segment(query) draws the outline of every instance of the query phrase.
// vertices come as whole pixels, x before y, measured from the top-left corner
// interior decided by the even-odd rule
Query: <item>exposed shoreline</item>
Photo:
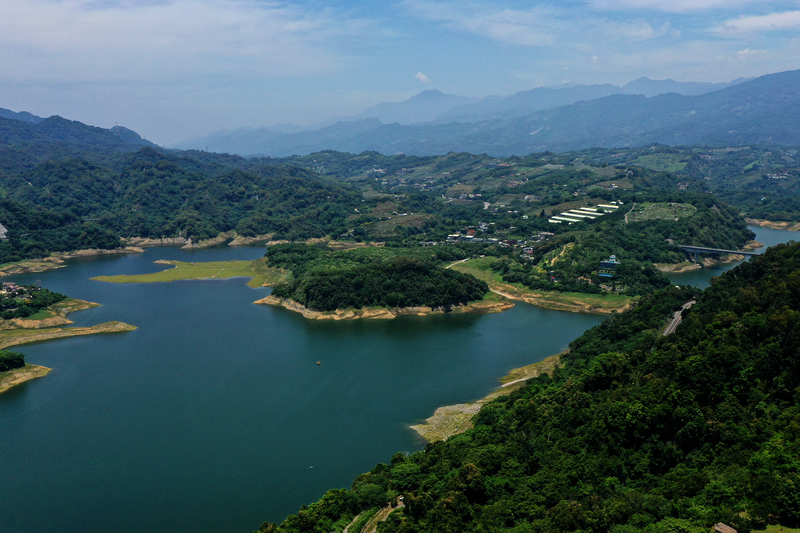
[[[0,349],[4,349],[9,347],[70,337],[106,333],[112,333],[132,331],[138,328],[122,322],[112,321],[89,327],[37,329],[20,329],[0,331]],[[29,367],[40,369],[36,371],[20,372],[13,374],[14,370],[8,372],[0,373],[0,393],[14,386],[46,375],[51,369],[35,365],[26,365],[22,370]],[[9,378],[9,374],[14,377]]]
[[[609,314],[615,311],[621,312],[628,308],[636,299],[609,293],[604,295],[551,291],[535,290],[501,281],[498,276],[487,271],[479,266],[475,267],[475,262],[484,262],[483,258],[459,260],[446,267],[460,272],[471,275],[486,282],[492,292],[510,300],[517,300],[549,310],[594,314]]]
[[[103,333],[111,333],[133,331],[136,327],[123,322],[113,321],[87,327],[64,328],[55,326],[62,326],[74,323],[65,317],[69,313],[100,306],[96,303],[77,299],[68,298],[47,308],[53,316],[37,320],[19,318],[7,320],[0,320],[0,349],[27,344],[63,338]],[[51,369],[42,366],[27,364],[22,368],[0,373],[0,393],[14,386],[46,375]]]
[[[749,224],[772,229],[776,229],[790,231],[800,231],[800,223],[785,222],[781,222],[750,218],[746,218],[745,221]]]
[[[426,316],[449,313],[489,313],[500,312],[515,306],[512,302],[506,300],[498,301],[483,300],[460,306],[455,306],[447,310],[441,308],[419,307],[397,308],[381,308],[349,309],[323,312],[311,310],[294,301],[283,299],[270,295],[253,303],[277,306],[302,314],[305,318],[313,320],[341,320],[364,319],[392,319],[401,316]]]
[[[51,370],[50,368],[37,365],[26,364],[24,367],[0,373],[0,394],[15,386],[37,378],[43,377],[48,374]]]
[[[472,427],[472,419],[486,403],[524,386],[524,382],[545,373],[550,374],[560,365],[561,354],[556,354],[536,363],[511,370],[507,375],[500,379],[502,385],[483,398],[472,402],[445,406],[437,408],[433,415],[420,424],[410,426],[421,438],[429,442],[436,442],[464,432]]]
[[[612,305],[611,301],[605,302],[598,300],[593,303],[591,301],[596,295],[577,293],[562,293],[554,291],[538,291],[530,289],[522,289],[513,285],[505,283],[491,282],[490,287],[491,291],[508,299],[521,301],[548,310],[590,314],[598,314],[602,315],[625,311],[632,305],[634,299],[630,298],[624,302],[616,302],[620,305]],[[606,305],[597,305],[599,302]]]
[[[720,259],[704,258],[700,263],[694,263],[690,261],[686,261],[674,264],[668,263],[654,263],[657,269],[663,273],[682,273],[705,268],[713,267],[721,264],[725,264],[742,260],[748,256],[740,254],[727,254],[720,257]],[[763,243],[754,240],[750,240],[744,246],[744,251],[750,251],[764,246]]]
[[[133,246],[127,246],[123,248],[105,250],[107,249],[85,249],[72,252],[58,253],[45,258],[24,260],[0,266],[0,276],[5,276],[28,273],[36,273],[65,267],[64,262],[69,259],[80,257],[134,253],[143,253],[145,250],[139,247]]]

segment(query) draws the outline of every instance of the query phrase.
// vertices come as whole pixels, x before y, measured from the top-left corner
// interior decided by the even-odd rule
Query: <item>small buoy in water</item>
[[[317,361],[317,365],[321,365],[321,361]]]

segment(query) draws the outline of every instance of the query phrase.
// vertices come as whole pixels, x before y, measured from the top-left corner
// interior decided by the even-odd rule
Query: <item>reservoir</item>
[[[26,354],[27,362],[54,368],[50,374],[0,394],[0,532],[45,532],[250,533],[264,520],[278,522],[333,487],[349,487],[354,477],[399,452],[420,450],[425,444],[407,427],[431,415],[436,407],[478,399],[498,386],[498,379],[510,370],[558,353],[586,329],[601,322],[602,317],[543,310],[523,303],[501,314],[404,317],[393,320],[309,321],[285,309],[252,304],[270,291],[246,287],[244,279],[143,284],[113,284],[89,280],[94,276],[153,272],[165,268],[154,260],[210,261],[261,258],[264,248],[222,248],[194,251],[163,247],[140,254],[76,259],[60,270],[5,278],[20,283],[36,283],[67,295],[100,303],[100,307],[69,315],[78,327],[117,319],[139,327],[134,332],[71,338],[14,348]],[[671,277],[673,282],[707,286],[709,278],[734,265],[724,265],[721,270],[705,269]],[[794,239],[797,233],[753,227],[759,241],[769,245]]]
[[[744,261],[721,264],[714,267],[700,269],[682,273],[672,274],[667,274],[668,278],[675,284],[690,285],[704,288],[708,286],[712,277],[718,276],[724,272],[733,268]],[[752,251],[762,253],[767,247],[778,244],[800,239],[800,232],[773,229],[756,226],[748,226],[756,235],[755,240],[765,245]],[[746,256],[745,261],[749,259]]]
[[[248,288],[243,279],[142,284],[115,284],[89,280],[94,276],[153,272],[165,268],[154,260],[202,261],[261,258],[264,248],[223,248],[194,251],[159,246],[141,254],[72,259],[67,268],[3,279],[20,283],[35,283],[70,296],[100,303],[100,307],[69,315],[79,327],[117,319],[139,327],[134,332],[79,337],[17,347],[29,362],[53,368],[51,374],[0,394],[0,531],[46,533],[122,531],[156,533],[251,533],[263,521],[279,522],[332,487],[349,487],[353,479],[399,451],[419,451],[425,443],[407,427],[432,415],[436,407],[478,399],[498,386],[498,379],[510,370],[558,353],[586,329],[601,322],[602,317],[550,311],[524,304],[499,314],[404,317],[392,320],[311,321],[285,309],[252,304],[270,290]]]

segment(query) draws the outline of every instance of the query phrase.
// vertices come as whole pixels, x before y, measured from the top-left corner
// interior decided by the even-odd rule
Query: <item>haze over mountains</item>
[[[92,154],[106,155],[115,153],[136,151],[143,147],[156,147],[153,143],[144,139],[132,130],[119,126],[108,129],[88,125],[56,116],[41,118],[26,112],[18,113],[0,108],[0,162],[13,166],[10,162],[23,153],[27,168],[32,168],[35,164],[54,158],[74,157],[76,154],[91,159]]]
[[[506,97],[488,97],[476,101],[431,90],[400,103],[381,103],[348,120],[304,131],[292,124],[225,131],[195,139],[181,147],[244,155],[284,156],[330,150],[358,153],[370,150],[386,154],[436,155],[451,152],[485,153],[496,156],[522,155],[545,151],[562,152],[594,147],[627,147],[655,143],[666,144],[741,145],[758,143],[800,146],[800,71],[789,71],[747,80],[735,80],[727,85],[648,80],[643,77],[620,88],[612,85],[568,86],[535,89]],[[61,143],[98,142],[110,150],[129,149],[153,144],[121,126],[106,130],[56,117],[45,119],[23,112],[0,110],[3,138],[31,142],[40,135],[51,136]]]
[[[437,90],[424,91],[403,102],[378,104],[352,117],[336,117],[305,129],[281,127],[244,128],[216,132],[207,136],[194,138],[173,147],[180,148],[207,148],[212,151],[252,155],[282,156],[307,153],[327,148],[342,149],[376,149],[384,153],[403,152],[417,154],[441,153],[439,148],[423,144],[428,142],[440,143],[441,128],[432,130],[423,128],[444,125],[451,125],[444,130],[462,136],[464,131],[455,131],[451,123],[474,124],[498,121],[509,121],[530,116],[537,112],[614,95],[641,95],[651,97],[672,92],[688,96],[710,93],[748,81],[740,78],[729,83],[678,82],[671,80],[653,80],[643,77],[621,87],[609,84],[585,85],[566,84],[562,86],[524,91],[506,97],[492,96],[479,99],[445,94]],[[360,137],[372,131],[385,142],[368,148],[369,142]],[[498,144],[490,139],[482,151],[509,156],[508,148],[498,148],[503,151],[493,152],[492,147]],[[385,125],[413,126],[418,129],[403,133],[381,127]],[[423,132],[438,139],[413,139],[415,133]],[[491,125],[490,130],[497,130],[496,125]]]

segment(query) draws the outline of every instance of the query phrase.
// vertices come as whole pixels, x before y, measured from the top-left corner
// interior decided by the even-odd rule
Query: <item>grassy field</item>
[[[425,222],[436,217],[429,214],[408,214],[405,216],[393,216],[388,220],[376,221],[372,226],[370,233],[373,237],[385,237],[395,235],[397,227],[415,227],[419,228],[423,226]]]
[[[14,386],[36,378],[42,377],[48,373],[51,369],[41,366],[26,364],[24,367],[3,372],[0,372],[0,393],[4,392]]]
[[[633,185],[630,179],[626,178],[620,177],[621,178],[597,183],[592,186],[607,187],[611,187],[611,185],[615,185],[617,188],[624,189],[632,189]],[[606,203],[605,201],[600,203]]]
[[[290,274],[281,270],[268,267],[262,259],[254,261],[231,261],[205,262],[157,261],[157,263],[172,265],[172,267],[156,273],[135,275],[100,276],[91,279],[95,280],[116,283],[141,283],[164,282],[183,280],[214,279],[223,279],[237,277],[251,278],[248,286],[255,287],[274,284],[286,280]]]
[[[627,215],[628,222],[636,222],[654,220],[674,220],[690,216],[697,212],[697,208],[689,204],[673,203],[645,203],[637,204],[635,208]]]
[[[778,525],[769,525],[764,529],[756,530],[752,530],[752,533],[800,533],[800,528],[792,528],[784,526]]]
[[[469,261],[457,262],[448,267],[466,274],[470,274],[479,279],[488,282],[499,283],[503,281],[501,275],[491,270],[490,266],[497,258],[489,256],[467,260]]]
[[[500,274],[491,270],[490,266],[496,259],[492,257],[482,257],[451,265],[452,269],[472,275],[479,279],[486,281],[492,291],[513,300],[519,300],[548,309],[603,314],[615,311],[620,312],[629,306],[635,299],[617,294],[607,294],[601,295],[567,292],[545,291],[535,291],[517,284],[504,283]]]
[[[88,327],[56,328],[36,329],[22,329],[4,330],[0,331],[0,349],[25,344],[75,336],[87,335],[99,333],[108,333],[130,331],[134,331],[136,327],[122,322],[114,321]]]
[[[41,309],[26,319],[33,320],[42,320],[58,316],[49,309]]]
[[[687,163],[681,159],[686,159],[686,154],[653,154],[641,156],[634,160],[632,164],[653,170],[673,173],[682,170],[686,167]]]

